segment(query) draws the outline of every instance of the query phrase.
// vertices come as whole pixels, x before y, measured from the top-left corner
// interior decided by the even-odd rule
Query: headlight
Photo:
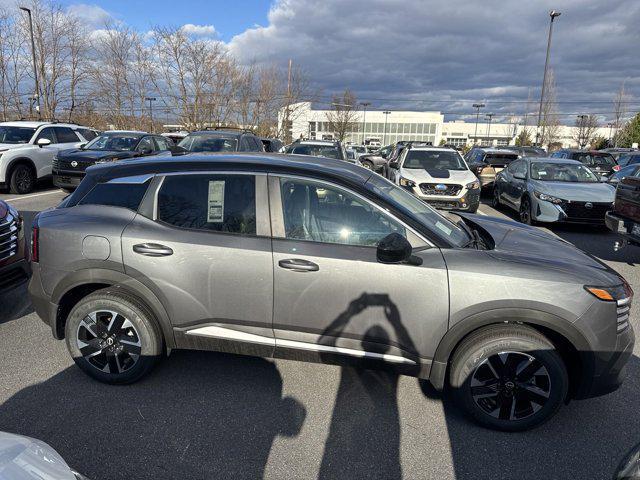
[[[401,177],[399,181],[400,186],[406,187],[413,188],[416,186],[416,183],[413,181],[409,179]]]
[[[555,204],[560,204],[564,202],[565,201],[561,199],[547,194],[536,191],[534,191],[534,195],[539,199],[543,201],[547,201],[552,203]]]
[[[466,189],[471,190],[478,189],[480,188],[480,184],[479,181],[475,181],[468,183],[465,187]]]

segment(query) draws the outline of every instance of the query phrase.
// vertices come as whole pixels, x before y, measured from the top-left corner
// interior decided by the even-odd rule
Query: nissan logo
[[[443,191],[447,189],[447,186],[443,184],[438,184],[434,187],[439,191]]]
[[[74,161],[71,162],[70,165],[75,168],[76,167],[78,166],[78,162],[74,160]]]
[[[593,208],[593,204],[590,202],[586,202],[584,206],[588,209],[592,209]]]

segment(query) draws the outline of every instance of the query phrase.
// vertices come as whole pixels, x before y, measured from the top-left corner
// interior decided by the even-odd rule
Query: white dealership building
[[[481,114],[480,122],[458,120],[445,122],[443,113],[436,111],[381,111],[377,110],[365,111],[361,109],[354,115],[355,119],[344,141],[356,144],[362,144],[366,141],[378,141],[383,145],[394,143],[400,140],[416,140],[430,142],[434,145],[445,143],[457,146],[478,144],[486,146],[495,146],[514,145],[516,138],[525,127],[529,130],[531,137],[535,137],[535,119],[529,117],[528,128],[514,119],[514,123],[488,123]],[[289,109],[289,119],[291,138],[333,139],[336,133],[331,130],[330,122],[331,110],[314,109],[310,102],[302,102],[291,105]],[[557,134],[557,141],[564,148],[576,147],[576,128],[572,126],[559,126]],[[608,127],[597,128],[595,135],[608,138],[615,134],[615,130]],[[285,117],[283,109],[279,114],[279,122],[281,126]]]

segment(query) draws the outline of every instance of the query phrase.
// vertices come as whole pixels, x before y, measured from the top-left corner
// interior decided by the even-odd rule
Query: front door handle
[[[279,266],[282,268],[300,272],[311,272],[319,270],[319,266],[312,262],[306,260],[300,259],[283,259],[278,262]]]
[[[173,254],[173,250],[166,246],[158,244],[150,243],[145,243],[141,244],[133,245],[133,251],[139,254],[149,256],[156,257],[165,256],[169,256]]]

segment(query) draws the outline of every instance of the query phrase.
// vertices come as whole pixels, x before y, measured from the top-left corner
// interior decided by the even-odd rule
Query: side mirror
[[[185,154],[189,151],[187,149],[181,146],[177,145],[171,145],[169,149],[172,155],[180,155]]]
[[[398,162],[396,161],[390,161],[388,167],[389,165],[389,168],[397,169],[398,167]]]
[[[397,233],[391,233],[382,239],[379,243],[377,249],[377,259],[379,263],[392,264],[406,262],[411,258],[412,253],[412,249],[411,245],[405,237]]]
[[[524,180],[526,179],[526,176],[519,173],[515,173],[514,175],[513,173],[513,177],[517,179]]]
[[[388,157],[388,153],[384,152],[381,152],[380,154],[382,158],[387,159]]]
[[[141,155],[148,155],[152,153],[154,151],[150,148],[143,148],[140,152]]]
[[[45,138],[41,138],[37,140],[36,144],[41,148],[45,146],[47,146],[51,144],[51,142],[49,139]]]

